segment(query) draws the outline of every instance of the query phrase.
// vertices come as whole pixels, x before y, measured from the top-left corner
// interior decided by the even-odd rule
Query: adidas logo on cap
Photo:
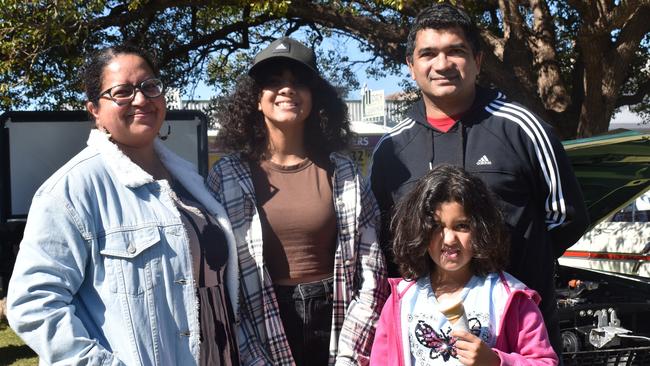
[[[317,76],[320,77],[316,63],[316,58],[313,50],[301,43],[289,37],[283,37],[272,42],[268,47],[264,49],[256,55],[253,61],[253,64],[249,70],[249,75],[254,76],[260,69],[260,65],[264,64],[271,60],[275,59],[294,62],[304,66]]]
[[[282,42],[283,43],[278,44],[273,51],[273,53],[289,53],[291,48],[290,44]]]

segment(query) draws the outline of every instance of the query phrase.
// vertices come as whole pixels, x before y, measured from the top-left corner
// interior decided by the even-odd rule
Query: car
[[[650,365],[650,279],[637,269],[648,267],[648,258],[642,254],[649,238],[646,231],[640,230],[640,226],[628,225],[620,236],[632,243],[628,250],[637,257],[624,257],[620,251],[623,246],[621,238],[601,235],[602,231],[613,225],[622,228],[620,223],[638,201],[650,189],[650,135],[629,131],[619,131],[609,135],[563,142],[581,186],[592,224],[589,231],[559,259],[556,274],[556,292],[559,310],[559,318],[564,348],[562,358],[566,366],[578,365]],[[634,266],[604,266],[593,265],[604,259],[612,262],[636,259],[636,274],[632,270]],[[582,266],[576,259],[576,253],[584,253]],[[604,240],[596,250],[590,244],[597,240]]]

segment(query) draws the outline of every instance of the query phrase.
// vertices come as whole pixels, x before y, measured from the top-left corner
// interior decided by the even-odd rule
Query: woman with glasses
[[[232,229],[223,208],[205,188],[204,180],[191,164],[168,150],[157,137],[166,113],[164,90],[154,63],[140,50],[126,45],[100,50],[89,58],[83,72],[88,110],[97,128],[91,131],[87,147],[49,178],[35,194],[8,293],[8,317],[11,326],[37,354],[44,364],[129,365],[238,365],[239,361],[233,317],[237,312],[238,279],[236,251]]]
[[[314,51],[286,36],[275,41],[257,55],[248,75],[240,79],[234,92],[223,104],[218,117],[220,146],[232,153],[216,163],[208,178],[208,184],[227,211],[237,239],[242,291],[240,303],[242,321],[240,350],[243,364],[255,364],[261,359],[272,365],[316,365],[367,364],[376,322],[387,293],[384,258],[377,243],[375,227],[378,213],[375,201],[351,159],[343,153],[350,133],[346,106],[332,85],[323,79],[318,71]]]

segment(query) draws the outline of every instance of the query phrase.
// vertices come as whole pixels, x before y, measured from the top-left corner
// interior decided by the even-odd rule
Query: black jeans
[[[327,365],[329,354],[329,345],[331,330],[333,298],[333,278],[291,286],[275,286],[275,290],[282,321],[291,350],[296,365],[311,365],[316,366]]]

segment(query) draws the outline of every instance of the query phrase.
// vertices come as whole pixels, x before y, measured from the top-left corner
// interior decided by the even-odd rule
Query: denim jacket
[[[200,337],[197,299],[187,233],[170,195],[171,189],[166,179],[157,181],[128,158],[102,132],[92,130],[87,147],[62,167],[41,186],[34,196],[8,292],[8,317],[11,327],[39,355],[41,364],[137,365],[192,365],[198,362]],[[204,180],[190,163],[175,155],[156,140],[155,149],[166,168],[217,220],[227,237],[229,254],[226,281],[235,314],[237,314],[238,270],[233,232],[224,210],[205,188]]]

